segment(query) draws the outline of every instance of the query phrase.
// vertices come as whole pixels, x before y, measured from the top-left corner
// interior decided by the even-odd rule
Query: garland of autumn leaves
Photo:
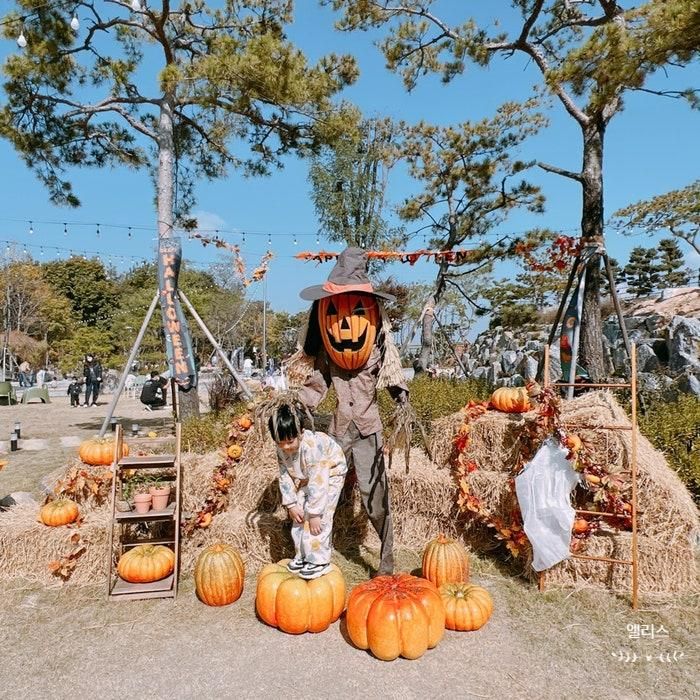
[[[232,423],[227,436],[227,444],[224,454],[225,460],[213,470],[211,484],[203,503],[199,510],[184,521],[182,533],[186,536],[191,536],[195,530],[209,527],[214,515],[227,509],[229,502],[229,491],[235,477],[234,473],[236,465],[242,456],[247,441],[250,435],[253,422],[251,418],[246,414],[237,419]]]
[[[523,530],[522,516],[515,497],[515,478],[536,452],[547,437],[554,434],[568,451],[567,457],[581,474],[586,487],[585,509],[621,515],[617,524],[620,529],[631,529],[631,505],[622,495],[625,483],[616,467],[605,468],[594,461],[590,452],[579,436],[564,434],[560,423],[561,401],[554,388],[543,388],[531,381],[527,387],[529,397],[537,402],[537,414],[535,420],[526,420],[519,435],[518,457],[507,483],[515,505],[505,520],[490,513],[471,489],[468,476],[478,469],[478,463],[468,454],[471,441],[471,423],[492,408],[489,401],[480,402],[470,401],[463,410],[464,418],[454,438],[451,459],[453,474],[457,487],[457,505],[461,513],[494,530],[496,538],[504,542],[510,553],[516,558],[528,552],[529,542]],[[572,537],[571,551],[579,550],[582,542],[599,529],[603,517],[588,515],[575,519]]]

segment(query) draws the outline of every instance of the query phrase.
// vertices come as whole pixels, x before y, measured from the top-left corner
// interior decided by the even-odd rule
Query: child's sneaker
[[[329,563],[323,564],[314,564],[307,561],[299,573],[300,577],[307,580],[315,579],[329,572],[331,567]]]
[[[293,573],[299,573],[303,569],[305,565],[304,561],[300,559],[294,558],[288,562],[287,567],[288,570]]]

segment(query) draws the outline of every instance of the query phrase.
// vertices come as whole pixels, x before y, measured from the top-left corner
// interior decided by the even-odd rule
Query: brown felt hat
[[[388,301],[396,300],[394,296],[383,292],[375,291],[367,274],[367,267],[368,261],[366,253],[363,249],[356,247],[349,247],[339,254],[336,264],[329,274],[328,279],[324,284],[311,286],[302,290],[300,294],[301,298],[308,301],[314,301],[337,294],[348,292],[362,292],[371,294]]]

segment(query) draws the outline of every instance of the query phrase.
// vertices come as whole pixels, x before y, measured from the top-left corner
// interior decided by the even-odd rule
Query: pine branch
[[[578,173],[557,167],[546,163],[538,162],[537,165],[543,170],[569,178],[581,183],[583,183],[583,177],[582,173]]]

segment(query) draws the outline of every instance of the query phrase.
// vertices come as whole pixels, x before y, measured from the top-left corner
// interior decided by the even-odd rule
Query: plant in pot
[[[125,483],[123,490],[122,495],[128,502],[133,503],[133,508],[137,513],[142,514],[149,512],[151,505],[152,497],[149,491],[150,481],[147,477],[141,478],[137,477],[133,477]]]
[[[167,508],[170,496],[171,488],[169,484],[161,479],[157,479],[150,485],[149,492],[152,498],[152,504],[153,510],[159,511]]]

